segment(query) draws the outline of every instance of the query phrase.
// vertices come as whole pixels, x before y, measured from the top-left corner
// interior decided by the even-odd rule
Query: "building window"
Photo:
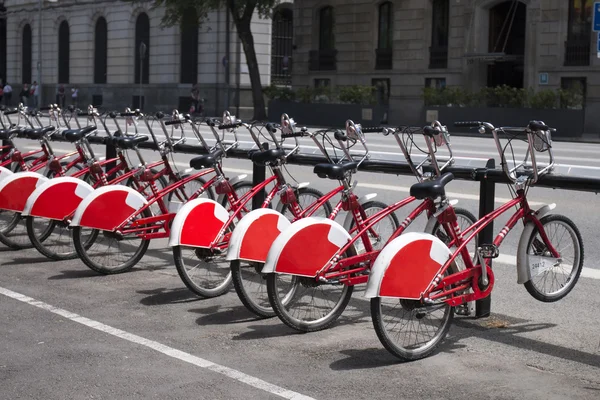
[[[560,98],[561,108],[576,109],[582,109],[585,107],[587,90],[586,89],[586,77],[570,77],[561,79],[561,91]]]
[[[334,11],[332,6],[326,6],[319,10],[318,19],[318,40],[318,50],[314,50],[310,51],[309,56],[310,70],[336,70],[336,57],[334,28],[335,23],[334,18]]]
[[[425,88],[444,89],[446,86],[446,78],[425,78]]]
[[[150,24],[149,19],[146,13],[142,13],[137,17],[135,31],[135,76],[135,83],[149,83],[149,61],[150,39]]]
[[[23,27],[22,44],[22,83],[31,83],[32,71],[32,32],[29,23]]]
[[[5,81],[6,75],[6,71],[7,49],[6,36],[7,32],[6,25],[6,19],[1,17],[0,22],[0,79],[2,80],[1,84],[3,85],[7,82]],[[5,13],[7,9],[2,5],[0,5],[0,14]]]
[[[197,83],[198,67],[198,43],[199,29],[198,20],[195,8],[191,8],[185,13],[181,23],[181,44],[180,67],[180,83],[194,84]]]
[[[378,32],[378,45],[376,51],[376,69],[392,69],[392,44],[393,30],[392,26],[393,16],[392,2],[384,2],[379,7]]]
[[[290,8],[284,7],[279,7],[274,12],[272,24],[272,40],[271,63],[271,83],[278,85],[291,85],[291,67],[293,43],[293,12]]]
[[[591,25],[593,0],[569,0],[568,27],[567,40],[565,44],[565,66],[588,66],[590,63],[590,45]]]
[[[101,17],[96,21],[95,34],[94,61],[94,83],[99,84],[107,83],[107,60],[108,56],[107,45],[107,23],[105,18]]]
[[[430,51],[429,69],[447,68],[448,52],[449,20],[449,0],[433,0],[432,7],[432,37]]]
[[[58,52],[58,83],[69,83],[70,52],[70,35],[69,26],[67,21],[63,21],[59,27]]]
[[[377,104],[384,105],[388,105],[390,96],[390,78],[373,78],[372,81],[372,86],[375,87],[375,95]]]

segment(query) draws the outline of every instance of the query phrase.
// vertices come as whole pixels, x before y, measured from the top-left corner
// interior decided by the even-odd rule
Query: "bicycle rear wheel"
[[[233,260],[230,265],[234,287],[238,296],[247,309],[262,318],[268,318],[276,315],[269,301],[266,282],[268,275],[260,273],[264,263],[250,262],[243,260]],[[298,190],[298,204],[303,210],[323,197],[323,193],[313,188],[303,188]],[[331,203],[327,202],[312,215],[326,218],[332,211]],[[282,209],[282,214],[290,220],[294,218],[290,206],[286,205]]]
[[[135,266],[141,259],[147,250],[150,242],[151,241],[138,236],[146,232],[139,232],[124,236],[108,231],[91,230],[88,228],[78,226],[73,228],[73,240],[75,249],[77,253],[86,266],[99,273],[106,275],[126,272]],[[132,222],[142,218],[146,218],[152,216],[151,210],[147,209],[135,217]],[[89,236],[96,235],[96,239],[90,244]],[[116,250],[113,255],[110,250]]]

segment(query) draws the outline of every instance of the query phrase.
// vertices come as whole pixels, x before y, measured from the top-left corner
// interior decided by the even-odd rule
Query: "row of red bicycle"
[[[285,113],[278,123],[244,123],[226,111],[221,119],[209,118],[198,121],[177,112],[148,116],[138,111],[101,114],[95,109],[65,111],[51,105],[46,116],[23,108],[2,111],[0,186],[0,242],[14,249],[33,247],[52,260],[80,259],[86,266],[101,274],[121,273],[132,269],[145,256],[151,240],[167,239],[179,275],[189,290],[202,297],[216,297],[229,291],[232,284],[244,306],[262,319],[277,315],[286,325],[302,333],[329,328],[348,306],[355,285],[365,284],[374,327],[383,346],[401,359],[412,360],[428,356],[445,337],[455,312],[468,315],[468,303],[488,297],[494,287],[494,274],[490,266],[508,232],[521,221],[523,226],[517,253],[517,280],[539,301],[554,302],[571,292],[583,268],[584,248],[578,228],[568,217],[551,213],[554,203],[533,211],[528,204],[527,190],[554,167],[550,128],[536,120],[524,128],[496,127],[483,121],[459,123],[492,134],[514,198],[480,220],[448,198],[445,189],[454,176],[446,170],[454,164],[448,129],[437,121],[425,127],[363,127],[348,120],[344,129],[314,130],[299,127]],[[390,205],[374,200],[375,194],[357,196],[352,178],[370,156],[367,133],[393,137],[416,179],[409,196]],[[314,166],[315,175],[337,182],[327,194],[294,179],[286,167],[287,159],[304,147],[303,137],[311,141],[327,161]],[[253,163],[268,167],[271,174],[256,186],[243,175],[231,177],[224,172],[223,161],[233,149],[241,150],[238,129],[248,131],[254,143],[248,154]],[[184,133],[191,132],[206,154],[190,159],[191,170],[179,172],[172,155],[188,139]],[[492,243],[477,243],[478,234],[490,223],[513,208],[517,209]],[[526,158],[518,161],[505,156],[513,140],[527,141]],[[156,162],[146,162],[138,146],[151,138],[160,156]],[[74,145],[74,152],[55,156],[50,142],[58,136]],[[117,149],[116,158],[100,159],[93,151],[96,144],[111,145]],[[37,140],[41,149],[22,153],[15,144],[16,137]],[[427,220],[424,232],[406,232],[419,215]],[[251,211],[251,200],[266,191],[261,207]],[[400,223],[396,210],[412,208]],[[118,130],[111,133],[106,122],[111,117]],[[138,133],[137,125],[143,123],[148,135]],[[79,118],[86,117],[89,126],[80,126]],[[474,174],[485,174],[486,169],[476,169]],[[50,125],[41,123],[48,116]],[[161,134],[153,132],[158,124]]]

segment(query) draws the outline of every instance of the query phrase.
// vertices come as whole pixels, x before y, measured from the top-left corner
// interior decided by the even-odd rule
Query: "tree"
[[[197,17],[197,23],[200,24],[207,20],[209,12],[222,10],[224,6],[231,15],[244,51],[247,63],[252,90],[252,95],[254,107],[254,120],[266,120],[265,104],[262,91],[262,87],[251,27],[251,19],[256,10],[262,18],[270,16],[274,7],[278,4],[280,0],[153,0],[154,7],[164,7],[166,12],[162,19],[162,26],[173,26],[189,19],[189,9],[195,9]],[[141,0],[133,0],[139,2]]]

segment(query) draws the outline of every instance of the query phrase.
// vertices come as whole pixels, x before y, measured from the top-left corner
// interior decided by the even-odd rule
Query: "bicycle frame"
[[[482,273],[483,266],[474,264],[466,247],[482,230],[500,216],[513,207],[519,206],[517,210],[498,234],[494,240],[493,244],[499,247],[507,235],[521,219],[525,223],[530,221],[534,223],[544,243],[555,258],[561,257],[558,252],[551,243],[541,223],[529,206],[524,189],[519,189],[515,198],[492,211],[476,222],[463,232],[461,232],[453,209],[449,207],[439,215],[438,219],[452,240],[447,247],[458,246],[451,256],[445,263],[438,275],[442,277],[458,256],[461,256],[466,267],[463,271],[452,274],[441,279],[438,284],[431,284],[424,293],[424,297],[433,301],[440,299],[452,306],[457,306],[467,302],[478,300],[487,297],[493,288],[493,273],[488,261],[484,262],[491,283],[483,290],[479,289],[478,280]],[[458,296],[453,296],[454,293],[469,289],[473,288],[473,293],[462,294]],[[450,289],[445,289],[451,285],[455,286]],[[432,295],[428,295],[433,292],[439,292]],[[443,298],[451,296],[448,300]]]

